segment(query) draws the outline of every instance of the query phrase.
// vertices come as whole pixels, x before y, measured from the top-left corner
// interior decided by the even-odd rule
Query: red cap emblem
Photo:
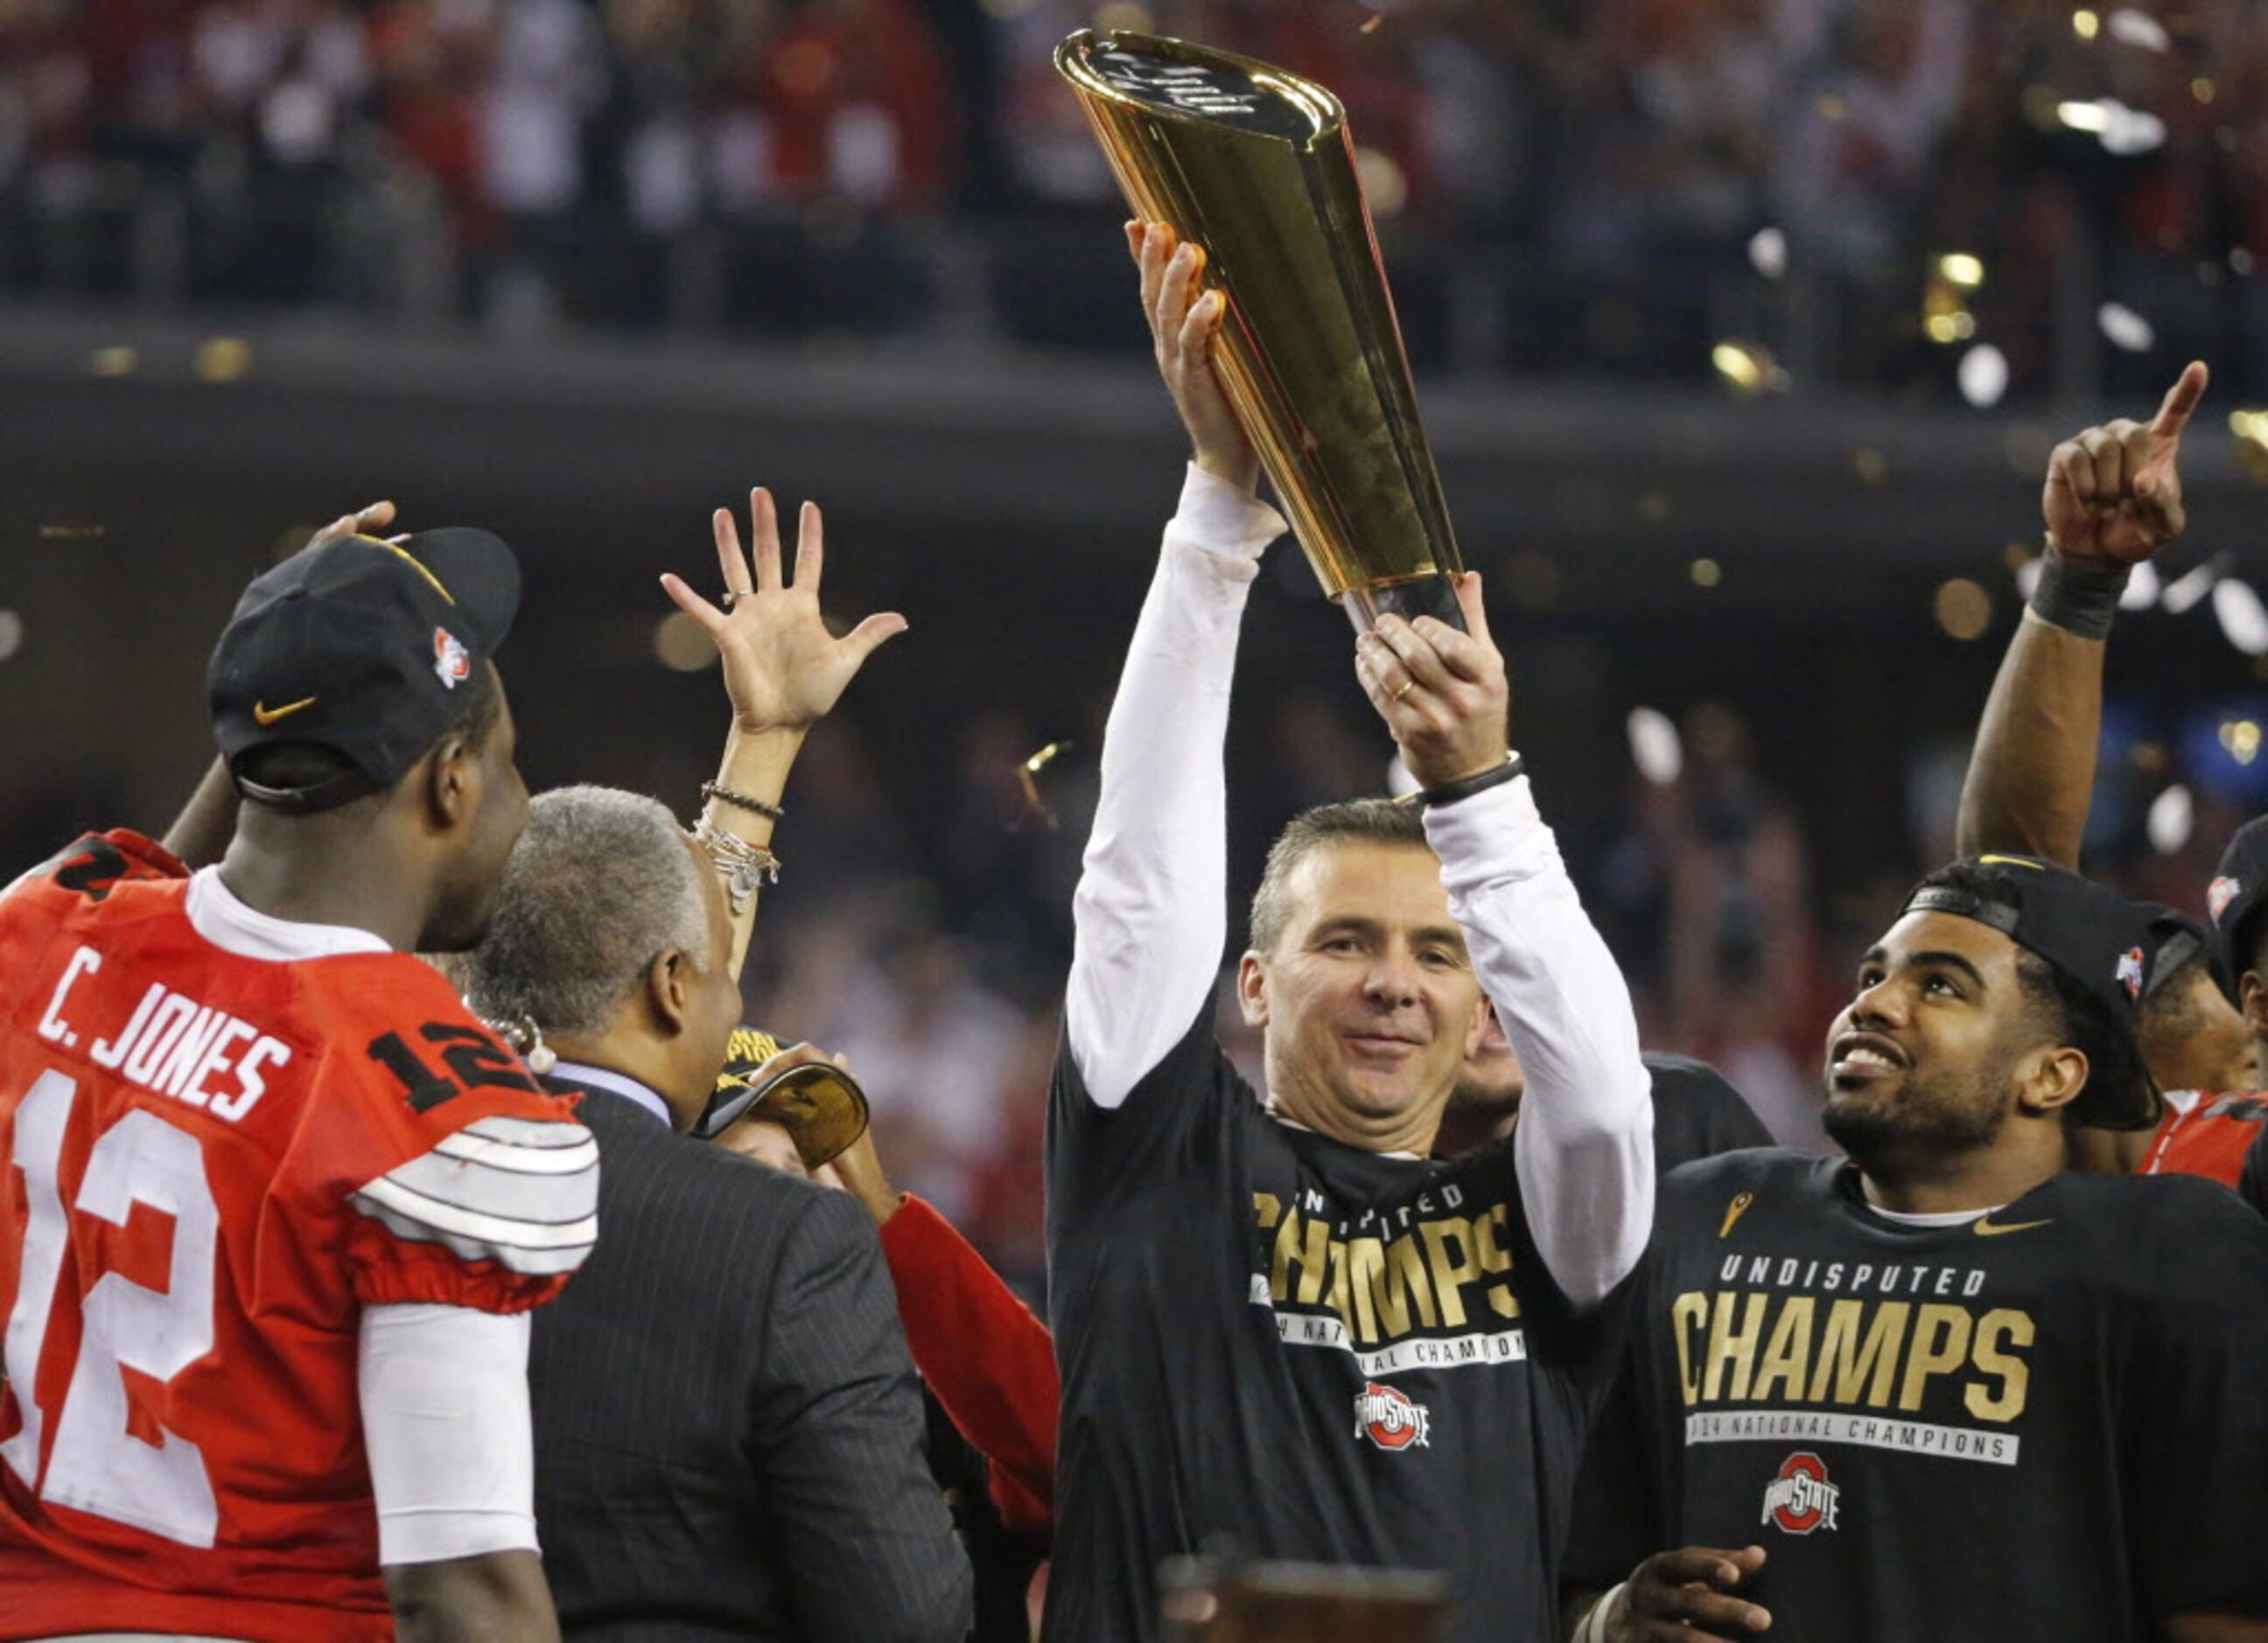
[[[1398,1451],[1412,1447],[1429,1447],[1430,1416],[1425,1406],[1416,1403],[1397,1389],[1374,1382],[1368,1382],[1356,1399],[1356,1437],[1366,1437],[1383,1450]]]
[[[1829,1481],[1827,1469],[1816,1454],[1798,1452],[1789,1456],[1767,1488],[1764,1500],[1762,1521],[1793,1534],[1808,1535],[1820,1529],[1837,1529],[1840,1487]]]

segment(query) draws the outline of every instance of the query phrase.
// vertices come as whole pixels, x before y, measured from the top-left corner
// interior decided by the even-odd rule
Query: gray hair
[[[529,1020],[544,1034],[587,1035],[605,1031],[657,955],[674,949],[703,955],[711,933],[696,865],[676,821],[660,802],[633,793],[589,785],[548,791],[533,800],[527,824],[508,862],[490,930],[464,961],[464,992],[474,1012],[487,1021],[515,1026]]]

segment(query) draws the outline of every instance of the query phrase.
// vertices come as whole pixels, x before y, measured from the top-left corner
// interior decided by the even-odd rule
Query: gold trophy
[[[1324,86],[1252,59],[1170,39],[1120,32],[1079,31],[1057,48],[1055,64],[1075,89],[1134,213],[1204,247],[1209,276],[1227,298],[1211,360],[1324,588],[1365,630],[1382,614],[1431,615],[1462,628],[1450,577],[1463,569],[1423,427],[1342,104]]]

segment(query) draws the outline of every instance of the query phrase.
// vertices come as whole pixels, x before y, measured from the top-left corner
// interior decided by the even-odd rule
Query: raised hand
[[[1130,252],[1140,272],[1141,299],[1152,330],[1157,362],[1191,440],[1197,467],[1248,490],[1257,484],[1258,458],[1211,365],[1208,348],[1226,309],[1224,292],[1201,290],[1206,254],[1193,243],[1180,242],[1170,225],[1129,221],[1125,225]]]
[[[871,615],[839,640],[829,631],[821,615],[820,596],[824,564],[823,521],[816,504],[803,504],[792,583],[784,579],[777,512],[770,491],[758,487],[750,493],[753,556],[743,554],[734,519],[728,510],[717,509],[711,522],[725,591],[722,609],[673,573],[660,578],[668,596],[708,634],[718,649],[737,727],[743,734],[781,730],[800,733],[829,711],[874,649],[909,626],[897,612]]]
[[[1694,1546],[1656,1554],[1642,1562],[1616,1599],[1603,1629],[1608,1643],[1690,1643],[1697,1639],[1741,1639],[1765,1630],[1771,1624],[1768,1610],[1729,1595],[1756,1573],[1766,1558],[1763,1548],[1751,1546],[1736,1552]]]
[[[2128,566],[2147,559],[2181,534],[2186,522],[2176,463],[2182,433],[2205,390],[2210,374],[2203,362],[2191,362],[2168,392],[2156,415],[2146,424],[2121,418],[2088,430],[2058,446],[2051,454],[2042,501],[2049,538],[2067,561]]]
[[[1456,593],[1469,630],[1462,633],[1432,616],[1419,616],[1414,623],[1397,615],[1382,615],[1374,628],[1356,638],[1356,668],[1359,681],[1393,735],[1413,777],[1425,787],[1433,787],[1483,772],[1504,762],[1507,755],[1508,689],[1503,659],[1489,634],[1477,572],[1466,571],[1456,578]]]

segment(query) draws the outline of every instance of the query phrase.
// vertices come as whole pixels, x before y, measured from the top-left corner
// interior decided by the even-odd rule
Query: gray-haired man
[[[581,1094],[578,1116],[600,1142],[606,1236],[573,1286],[572,1305],[536,1331],[528,1360],[536,1448],[536,1515],[563,1630],[569,1638],[856,1639],[860,1643],[947,1643],[970,1621],[969,1569],[923,1460],[924,1411],[874,1227],[855,1200],[684,1138],[711,1096],[741,1008],[735,976],[753,910],[748,861],[770,858],[755,842],[717,843],[721,810],[769,828],[796,744],[899,619],[876,616],[836,641],[819,618],[816,511],[806,510],[794,586],[784,582],[769,498],[757,495],[753,565],[719,514],[717,538],[728,596],[722,612],[678,582],[670,591],[718,642],[736,714],[733,733],[699,838],[686,836],[660,803],[623,792],[578,786],[541,795],[509,864],[490,928],[463,976],[474,1010],[520,1038],[551,1090]]]
[[[924,1411],[877,1236],[853,1200],[681,1136],[704,1108],[740,1013],[725,900],[705,859],[660,803],[625,792],[578,786],[540,795],[508,871],[494,926],[471,962],[469,1001],[487,1020],[534,1024],[554,1057],[546,1087],[583,1094],[578,1116],[600,1144],[606,1236],[570,1292],[538,1321],[528,1363],[536,1445],[536,1510],[549,1576],[565,1634],[867,1639],[958,1639],[969,1621],[969,1570],[923,1459]]]

